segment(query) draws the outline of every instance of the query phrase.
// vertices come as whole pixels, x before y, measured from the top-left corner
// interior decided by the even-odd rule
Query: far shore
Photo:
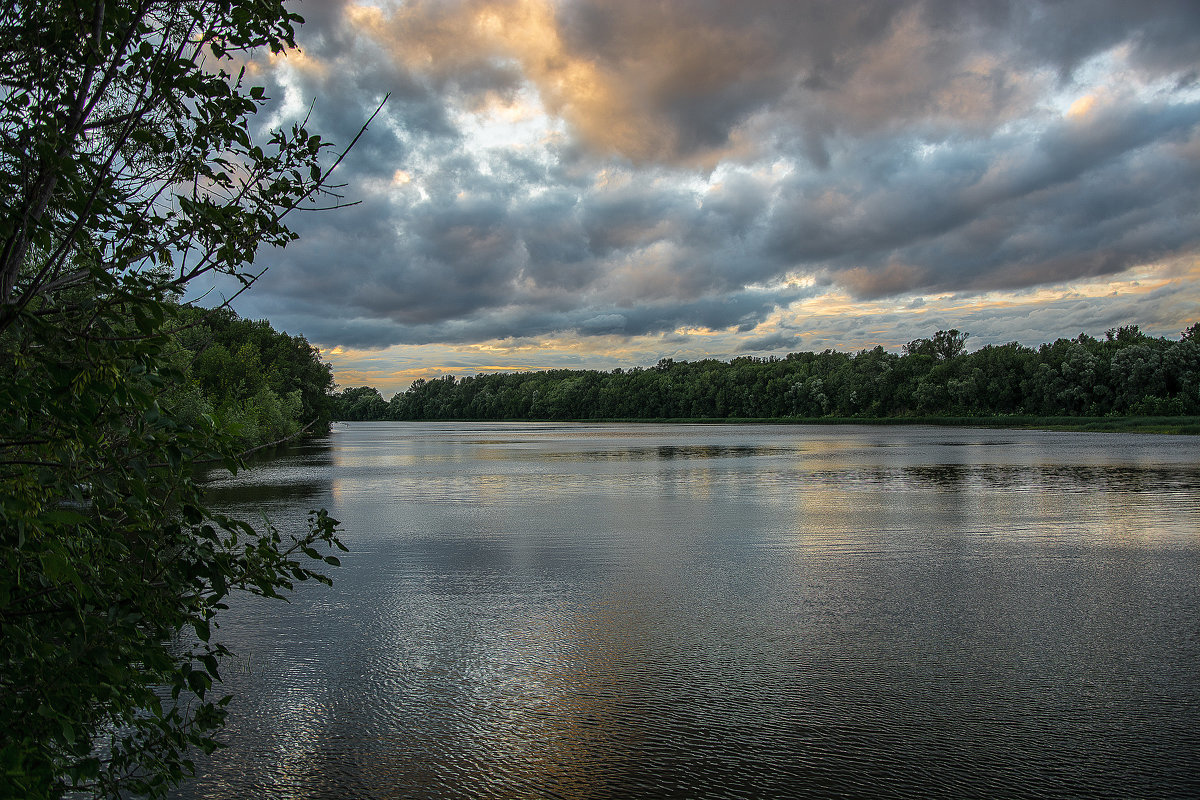
[[[1138,433],[1181,435],[1200,435],[1200,416],[1140,416],[1088,417],[1011,415],[1007,416],[948,416],[872,418],[868,417],[768,418],[663,418],[539,419],[507,419],[399,420],[417,422],[594,423],[659,424],[757,424],[790,425],[919,425],[1027,430]]]

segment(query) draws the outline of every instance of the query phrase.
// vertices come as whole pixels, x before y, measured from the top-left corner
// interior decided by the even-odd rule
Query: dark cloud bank
[[[1022,288],[1118,273],[1137,265],[1195,254],[1200,238],[1200,4],[1193,2],[987,2],[938,1],[694,3],[592,2],[430,2],[379,10],[336,2],[303,4],[305,63],[265,72],[272,97],[317,101],[313,128],[347,141],[386,91],[392,98],[340,175],[356,208],[301,218],[299,243],[276,255],[249,309],[323,344],[373,348],[397,344],[459,343],[566,332],[579,336],[668,333],[681,327],[750,330],[800,297],[833,290],[868,299]],[[490,144],[471,123],[532,108],[528,136],[515,144]],[[764,349],[797,347],[796,331],[763,329],[753,345]]]

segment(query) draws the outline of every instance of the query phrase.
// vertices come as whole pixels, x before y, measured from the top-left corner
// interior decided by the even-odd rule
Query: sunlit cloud
[[[972,331],[972,345],[1016,340],[1028,344],[1134,322],[1157,335],[1174,335],[1196,319],[1200,219],[1200,15],[1189,1],[1128,4],[1119,0],[974,4],[911,0],[714,4],[628,0],[429,0],[364,2],[333,1],[306,6],[300,52],[249,64],[275,100],[264,121],[279,125],[312,112],[311,129],[345,142],[388,92],[389,103],[339,172],[351,209],[296,219],[300,240],[283,252],[261,254],[268,275],[236,307],[321,344],[344,386],[367,381],[394,392],[416,377],[506,369],[651,365],[661,359],[781,354],[796,349],[897,347],[942,327]]]

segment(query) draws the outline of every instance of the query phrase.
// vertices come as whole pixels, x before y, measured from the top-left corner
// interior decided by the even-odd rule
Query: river
[[[308,508],[325,507],[342,522],[347,553],[331,587],[301,584],[289,603],[248,599],[234,603],[217,635],[239,656],[224,667],[225,688],[236,696],[222,749],[177,798],[852,797],[1179,797],[1200,795],[1200,437],[871,426],[339,423],[332,432],[213,487],[214,502],[250,518],[264,514],[281,525],[302,523]]]

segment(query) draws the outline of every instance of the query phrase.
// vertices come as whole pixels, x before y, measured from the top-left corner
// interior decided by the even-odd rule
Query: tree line
[[[1198,322],[1182,333],[1178,341],[1147,336],[1135,324],[1110,330],[1100,339],[1085,334],[1032,348],[1012,343],[965,351],[969,335],[952,329],[909,342],[899,354],[877,347],[856,352],[798,352],[779,357],[686,361],[664,360],[649,368],[501,373],[419,380],[387,401],[372,387],[348,387],[334,397],[335,420],[556,420],[732,418],[794,419],[1028,415],[1037,416],[1200,415],[1200,326]]]

